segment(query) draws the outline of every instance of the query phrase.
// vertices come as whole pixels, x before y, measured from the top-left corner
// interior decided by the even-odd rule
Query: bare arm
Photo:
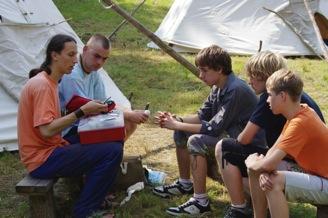
[[[251,170],[253,170],[259,172],[269,172],[269,173],[275,170],[280,162],[286,155],[286,153],[280,149],[275,146],[271,148],[270,149],[266,156],[260,155],[256,153],[248,156],[248,157],[245,161],[246,166]]]
[[[182,123],[182,122],[177,121],[173,121],[174,123],[172,127],[168,125],[167,126],[166,128],[174,130],[179,130],[192,133],[199,133],[201,128],[201,124]]]
[[[282,135],[280,135],[274,144],[271,148],[272,149],[269,149],[266,155],[268,155],[266,156],[271,155],[269,154],[275,150],[275,149],[272,148],[276,147],[277,143],[278,145],[282,138]]]
[[[261,128],[257,125],[253,123],[250,121],[249,120],[246,126],[242,132],[241,132],[237,138],[238,142],[239,142],[244,145],[250,144],[257,133]]]
[[[39,128],[40,132],[43,137],[48,138],[53,136],[59,133],[64,129],[69,126],[78,119],[73,111],[72,113],[54,120],[50,123],[43,125],[39,126]],[[102,112],[107,112],[108,110],[107,104],[103,104],[99,102],[93,101],[91,101],[84,105],[80,108],[84,113],[86,115],[94,114],[98,114]]]
[[[182,117],[184,123],[193,124],[199,124],[201,123],[199,118],[197,114],[193,114],[195,115],[189,115],[185,117]]]

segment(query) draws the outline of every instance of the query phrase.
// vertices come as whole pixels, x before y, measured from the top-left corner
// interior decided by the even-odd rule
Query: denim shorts
[[[299,172],[287,171],[279,171],[285,175],[285,195],[288,201],[295,202],[315,204],[319,204],[328,205],[328,179],[321,177],[309,174]]]

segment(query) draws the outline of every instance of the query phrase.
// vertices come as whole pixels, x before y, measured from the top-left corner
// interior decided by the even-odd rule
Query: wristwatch
[[[75,111],[74,112],[75,115],[77,119],[79,119],[83,117],[84,115],[85,117],[85,114],[80,108]]]

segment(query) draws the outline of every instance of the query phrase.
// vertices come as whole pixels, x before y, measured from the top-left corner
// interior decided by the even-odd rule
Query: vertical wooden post
[[[56,217],[55,212],[55,206],[54,201],[53,190],[52,190],[47,193],[44,193],[44,195],[32,195],[34,194],[29,195],[29,200],[31,217],[36,218],[40,218],[44,217],[49,218],[54,218]]]

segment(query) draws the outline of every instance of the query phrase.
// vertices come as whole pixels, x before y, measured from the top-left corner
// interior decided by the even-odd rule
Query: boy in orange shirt
[[[282,132],[273,147],[267,152],[266,156],[260,155],[256,153],[249,156],[245,162],[249,172],[249,181],[255,217],[266,217],[266,210],[269,205],[271,217],[289,217],[287,200],[317,204],[328,204],[328,161],[327,157],[328,149],[328,129],[315,112],[305,104],[300,104],[300,97],[303,87],[303,83],[300,77],[294,73],[284,69],[276,72],[270,76],[266,83],[267,90],[269,96],[267,100],[273,113],[276,114],[282,114],[287,120]],[[293,158],[297,163],[306,173],[287,171],[276,171],[275,169],[282,159],[287,155]]]

